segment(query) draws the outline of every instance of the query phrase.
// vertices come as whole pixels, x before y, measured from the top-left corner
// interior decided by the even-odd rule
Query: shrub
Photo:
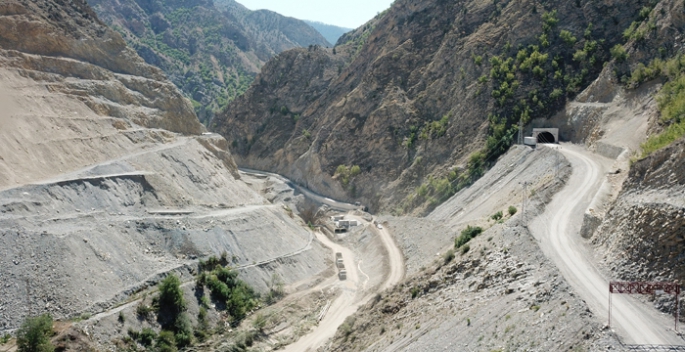
[[[621,44],[617,44],[609,50],[612,56],[616,61],[620,63],[625,61],[628,57],[628,55],[624,47]]]
[[[48,313],[40,316],[26,319],[18,330],[17,333],[17,346],[19,352],[50,352],[54,351],[54,347],[51,343],[49,339],[53,332],[52,328],[53,322],[52,318]]]
[[[555,88],[551,93],[550,95],[550,99],[555,100],[559,98],[564,95],[564,91],[563,90],[559,88]]]
[[[192,344],[193,331],[192,324],[189,317],[187,313],[181,313],[175,321],[174,328],[175,333],[174,337],[177,347],[184,347],[188,346]]]
[[[125,316],[123,312],[124,311],[120,311],[119,313],[118,320],[121,324],[124,324],[125,322]]]
[[[11,335],[7,333],[6,333],[1,337],[0,338],[0,344],[5,344],[11,339]]]
[[[349,167],[345,165],[339,165],[336,169],[334,176],[338,178],[345,187],[349,186],[350,181],[360,174],[361,174],[361,170],[360,166],[356,165]]]
[[[498,211],[498,212],[492,215],[491,218],[491,219],[496,220],[501,220],[503,217],[503,213],[502,211]]]
[[[587,57],[587,52],[586,52],[583,50],[577,50],[573,55],[573,60],[579,62],[580,62],[584,61]]]
[[[508,212],[510,216],[512,216],[516,214],[517,212],[517,208],[514,206],[509,206],[508,208]]]
[[[451,249],[447,251],[444,256],[444,263],[446,264],[451,262],[455,257],[455,255],[454,250]]]
[[[159,287],[159,301],[160,313],[168,313],[175,321],[177,316],[187,308],[182,289],[180,287],[181,281],[176,275],[170,274],[162,281]]]
[[[467,244],[461,247],[461,254],[463,255],[467,253],[470,249],[470,246]]]
[[[131,329],[128,330],[128,335],[134,340],[146,347],[151,347],[158,335],[150,327],[146,327],[139,332]]]
[[[480,66],[482,64],[483,58],[482,56],[475,56],[474,59],[475,64]]]
[[[160,332],[159,336],[157,338],[157,343],[156,347],[159,352],[174,352],[178,351],[174,335],[171,331],[164,330]]]
[[[421,290],[418,286],[414,286],[414,288],[413,286],[410,292],[411,292],[411,294],[412,298],[416,298],[419,294]]]
[[[542,16],[543,26],[543,32],[548,32],[558,24],[557,11],[558,10],[552,10],[554,11],[544,13]]]
[[[266,325],[267,321],[266,316],[262,315],[264,314],[259,313],[255,318],[252,323],[253,326],[257,331],[262,332]]]
[[[561,30],[560,35],[560,37],[567,45],[572,46],[576,43],[577,39],[575,36],[573,36],[571,32],[567,30]]]
[[[482,228],[478,227],[471,227],[470,224],[467,228],[462,231],[460,235],[456,240],[455,238],[455,248],[459,248],[463,246],[482,232]]]

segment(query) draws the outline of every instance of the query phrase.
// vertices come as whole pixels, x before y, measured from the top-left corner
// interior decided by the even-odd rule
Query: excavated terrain
[[[0,280],[0,331],[12,331],[28,316],[49,312],[58,320],[106,313],[152,286],[171,272],[176,272],[185,282],[193,279],[198,259],[226,252],[243,278],[259,291],[266,290],[275,275],[287,285],[310,277],[326,269],[325,252],[312,238],[312,234],[281,205],[271,203],[240,180],[239,173],[223,138],[205,133],[190,104],[160,70],[148,65],[129,48],[118,34],[104,26],[84,2],[16,1],[0,3],[0,124]]]
[[[527,148],[515,148],[502,158],[496,166],[470,188],[459,193],[422,220],[388,217],[380,220],[391,229],[405,254],[410,275],[402,284],[379,294],[342,325],[327,351],[384,351],[407,350],[435,351],[452,350],[525,350],[532,351],[577,350],[603,351],[620,347],[612,335],[604,330],[587,306],[562,277],[554,265],[543,253],[525,224],[541,213],[554,194],[563,186],[571,170],[567,160],[549,147],[534,151]],[[444,255],[454,244],[454,239],[467,225],[483,227],[485,231],[469,243],[470,250],[456,253],[456,258],[447,262]],[[515,205],[520,210],[513,216],[507,215],[500,221],[493,221],[489,216],[509,205]],[[523,188],[519,182],[529,182],[526,212],[522,212]]]

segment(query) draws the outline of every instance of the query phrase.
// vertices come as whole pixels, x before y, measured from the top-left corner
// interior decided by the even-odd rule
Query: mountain
[[[335,26],[316,21],[311,21],[305,20],[303,21],[311,26],[324,36],[328,42],[333,43],[337,43],[338,39],[344,34],[354,29]]]
[[[201,121],[206,124],[212,119],[214,113],[247,89],[263,64],[276,54],[288,49],[313,45],[330,46],[328,42],[315,30],[303,22],[268,11],[251,11],[232,0],[153,1],[135,0],[90,0],[89,3],[104,22],[120,33],[147,63],[160,67],[193,103],[196,112]]]
[[[531,2],[466,0],[454,2],[397,0],[389,10],[358,29],[343,36],[334,49],[295,49],[281,54],[266,64],[250,89],[220,114],[210,128],[224,135],[230,141],[239,165],[282,173],[325,194],[350,201],[357,200],[370,205],[372,210],[425,213],[479,177],[516,139],[519,121],[531,128],[530,121],[552,117],[597,77],[611,57],[611,48],[624,41],[623,33],[635,21],[643,21],[642,7],[650,8],[650,1],[535,1]]]
[[[70,331],[72,338],[55,337],[63,350],[78,350],[64,345],[86,342],[92,346],[81,350],[104,350],[97,341],[112,341],[113,336],[106,319],[128,323],[122,331],[141,328],[136,309],[141,294],[173,272],[183,280],[193,280],[200,260],[230,252],[232,265],[251,265],[253,261],[270,263],[268,269],[253,266],[241,271],[240,277],[258,291],[266,291],[275,274],[286,284],[325,270],[324,250],[310,244],[309,232],[280,205],[273,205],[242,181],[225,139],[215,134],[209,135],[194,113],[191,103],[159,68],[149,65],[114,31],[101,22],[85,0],[13,0],[0,2],[0,106],[0,249],[0,336],[15,331],[26,317],[50,313],[60,324],[59,332]],[[288,254],[288,269],[282,271],[272,259]],[[89,326],[102,326],[83,333],[79,326],[70,327],[80,321]],[[209,319],[218,319],[221,312],[209,310]],[[159,324],[151,321],[144,324],[158,328]],[[260,236],[279,234],[269,239]]]

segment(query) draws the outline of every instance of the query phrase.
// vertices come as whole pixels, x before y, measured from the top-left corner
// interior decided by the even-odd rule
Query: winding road
[[[352,250],[332,241],[325,235],[317,231],[314,235],[323,245],[331,250],[331,255],[334,259],[336,251],[342,253],[345,267],[347,271],[347,279],[341,281],[335,280],[328,287],[338,287],[342,292],[331,304],[326,314],[315,329],[302,337],[296,342],[285,347],[284,351],[289,352],[315,351],[333,336],[340,325],[344,323],[345,319],[354,313],[374,296],[376,292],[366,292],[366,282],[370,278],[360,270],[360,259],[356,258]],[[278,174],[243,168],[239,171],[250,174],[274,177],[289,185],[310,199],[328,206],[335,210],[349,211],[348,218],[356,219],[380,238],[388,254],[389,271],[385,280],[378,290],[379,292],[398,284],[405,275],[405,267],[403,254],[386,228],[378,229],[374,224],[352,214],[359,206],[338,201],[322,196],[307,189]],[[367,276],[364,282],[360,280],[360,275]],[[321,284],[314,289],[322,289]],[[327,283],[332,281],[326,279]]]
[[[571,162],[573,172],[564,189],[558,193],[547,207],[544,213],[539,216],[530,224],[530,228],[545,253],[554,260],[564,277],[587,303],[595,315],[608,322],[608,279],[595,267],[589,255],[590,251],[587,244],[583,241],[579,233],[584,213],[601,185],[608,165],[608,160],[593,154],[578,146],[564,144],[559,151]],[[673,328],[673,318],[668,315],[658,313],[655,309],[625,295],[613,295],[612,300],[612,327],[625,343],[642,344],[672,345],[683,344],[683,340],[677,336]]]

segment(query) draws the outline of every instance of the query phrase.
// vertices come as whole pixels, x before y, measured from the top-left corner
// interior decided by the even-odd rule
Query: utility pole
[[[523,127],[523,120],[522,116],[519,120],[519,126],[518,139],[518,143],[519,145],[523,145],[524,144]]]

